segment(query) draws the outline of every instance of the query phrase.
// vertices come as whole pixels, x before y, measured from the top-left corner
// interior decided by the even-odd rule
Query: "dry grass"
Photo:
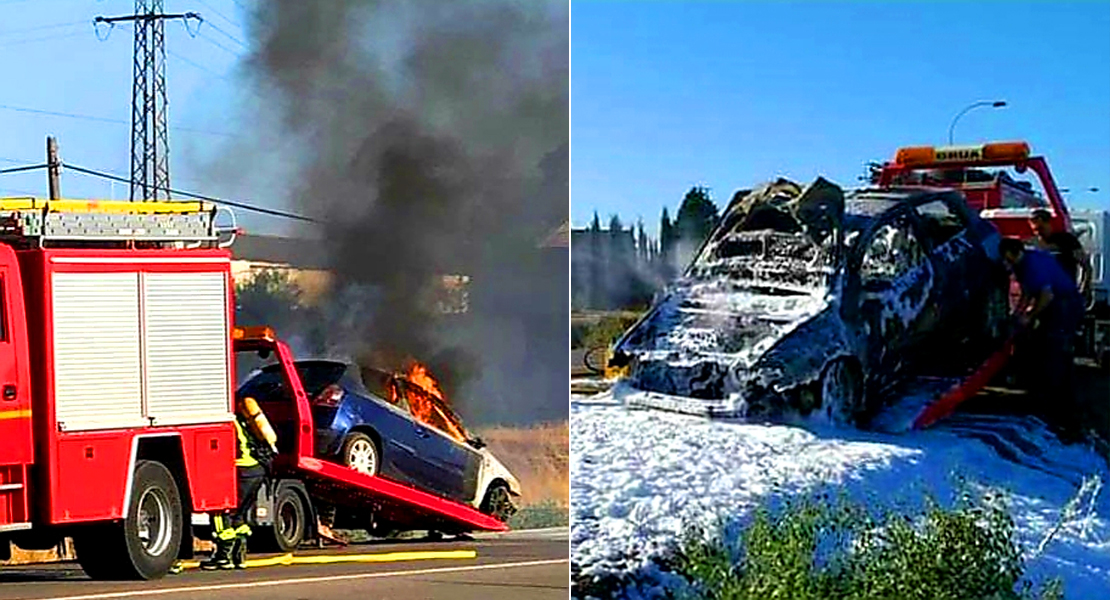
[[[64,547],[58,547],[47,550],[40,550],[36,551],[19,549],[13,545],[11,548],[11,559],[8,561],[0,561],[0,566],[7,565],[33,564],[35,563],[56,562],[60,560],[70,560],[74,559],[76,555],[73,549],[72,540],[67,538],[64,542]]]
[[[550,502],[563,506],[569,506],[569,427],[567,422],[536,425],[525,428],[493,427],[477,432],[490,449],[520,481],[522,488],[521,504],[525,506]]]

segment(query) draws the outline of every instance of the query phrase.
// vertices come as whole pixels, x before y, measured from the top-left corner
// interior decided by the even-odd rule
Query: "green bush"
[[[585,348],[590,349],[600,347],[608,347],[636,321],[638,317],[627,315],[619,316],[606,316],[586,324],[579,324],[572,328],[572,346],[578,348]]]
[[[516,530],[527,529],[534,529],[565,526],[569,523],[569,508],[550,499],[546,499],[538,503],[524,506],[510,518],[508,523],[511,528]]]
[[[912,512],[886,511],[873,517],[863,505],[826,498],[788,501],[782,509],[759,508],[734,547],[724,542],[724,531],[693,527],[682,542],[672,564],[676,572],[692,583],[690,599],[733,600],[778,598],[803,599],[837,598],[847,600],[882,599],[976,600],[1057,599],[1063,597],[1060,581],[1051,581],[1035,594],[1029,581],[1022,581],[1023,565],[1014,537],[1012,519],[996,498],[963,496],[954,508],[943,508],[930,498],[924,510]]]

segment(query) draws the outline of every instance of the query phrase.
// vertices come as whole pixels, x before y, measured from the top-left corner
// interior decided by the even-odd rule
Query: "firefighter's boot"
[[[238,535],[233,542],[233,548],[231,554],[231,558],[234,568],[239,569],[246,569],[247,543],[247,536],[243,535]]]
[[[235,538],[226,540],[218,539],[216,543],[216,550],[209,559],[200,563],[200,568],[204,570],[233,569],[232,556],[235,544]]]

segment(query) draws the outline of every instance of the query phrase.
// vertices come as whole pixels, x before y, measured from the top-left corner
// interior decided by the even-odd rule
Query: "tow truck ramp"
[[[341,465],[306,456],[299,456],[296,463],[295,471],[299,479],[303,481],[312,496],[336,505],[355,508],[378,504],[386,515],[407,513],[405,520],[412,520],[416,517],[438,529],[465,531],[481,530],[492,531],[508,531],[508,525],[465,504],[452,501],[376,476],[367,475]]]

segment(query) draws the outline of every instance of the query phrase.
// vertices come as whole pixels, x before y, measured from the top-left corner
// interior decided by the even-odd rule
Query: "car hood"
[[[839,263],[839,227],[843,214],[843,193],[838,187],[820,178],[805,190],[783,179],[734,200],[685,273],[613,347],[613,364],[630,366],[627,384],[638,390],[673,397],[737,403],[754,378],[766,380],[769,374],[761,372],[761,360],[793,331],[827,310],[836,297],[836,275]]]

